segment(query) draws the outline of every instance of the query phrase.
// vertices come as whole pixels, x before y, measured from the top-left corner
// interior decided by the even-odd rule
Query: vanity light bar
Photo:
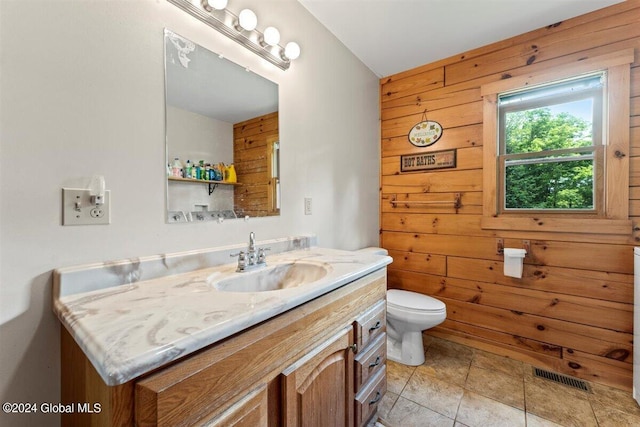
[[[285,48],[276,43],[272,45],[265,42],[265,34],[254,28],[249,30],[242,27],[241,19],[226,8],[216,9],[213,1],[203,0],[166,0],[235,41],[283,70],[287,70],[291,64],[291,60],[299,57],[300,49],[296,42],[289,42]],[[246,8],[241,13],[255,21],[255,14]],[[269,34],[266,39],[270,39]]]

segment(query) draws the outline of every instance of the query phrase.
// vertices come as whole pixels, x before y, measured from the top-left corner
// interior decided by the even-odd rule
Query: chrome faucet
[[[255,237],[255,233],[250,231],[249,238],[249,245],[246,254],[243,250],[235,254],[231,254],[232,257],[238,256],[238,265],[236,271],[239,272],[245,272],[260,267],[266,266],[266,256],[265,251],[270,250],[270,248],[259,248],[256,252]]]
[[[248,257],[249,265],[255,265],[257,262],[257,257],[255,249],[255,234],[254,232],[250,232],[249,236]]]
[[[255,250],[255,234],[254,232],[250,232],[249,237],[249,250]]]

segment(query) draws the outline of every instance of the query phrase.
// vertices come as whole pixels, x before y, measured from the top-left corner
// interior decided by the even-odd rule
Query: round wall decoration
[[[441,138],[443,131],[442,126],[437,122],[429,120],[424,120],[415,125],[411,130],[408,135],[409,142],[415,146],[420,147],[427,147],[435,143]]]

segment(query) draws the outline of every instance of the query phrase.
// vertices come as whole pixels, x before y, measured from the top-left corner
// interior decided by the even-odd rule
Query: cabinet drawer
[[[355,426],[361,426],[365,425],[376,411],[378,406],[386,391],[386,367],[382,364],[382,369],[375,374],[363,389],[356,395],[355,402]]]
[[[377,337],[386,331],[386,300],[381,300],[372,306],[372,308],[356,319],[356,342],[358,350],[359,351],[364,348]]]
[[[382,333],[366,348],[355,357],[356,380],[355,385],[357,393],[367,381],[385,366],[386,358],[386,333]]]

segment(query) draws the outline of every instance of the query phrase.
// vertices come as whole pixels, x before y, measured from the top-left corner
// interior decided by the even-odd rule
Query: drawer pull
[[[375,325],[373,327],[369,328],[369,332],[379,329],[382,325],[381,321],[377,321]]]
[[[348,348],[352,350],[353,353],[357,353],[358,349],[358,345],[355,343],[351,345]]]
[[[377,403],[381,398],[382,396],[379,390],[378,392],[377,390],[375,398],[372,399],[369,403],[369,405],[373,405]]]
[[[379,356],[377,356],[374,362],[369,365],[369,367],[370,369],[379,365],[381,361],[381,357]]]

